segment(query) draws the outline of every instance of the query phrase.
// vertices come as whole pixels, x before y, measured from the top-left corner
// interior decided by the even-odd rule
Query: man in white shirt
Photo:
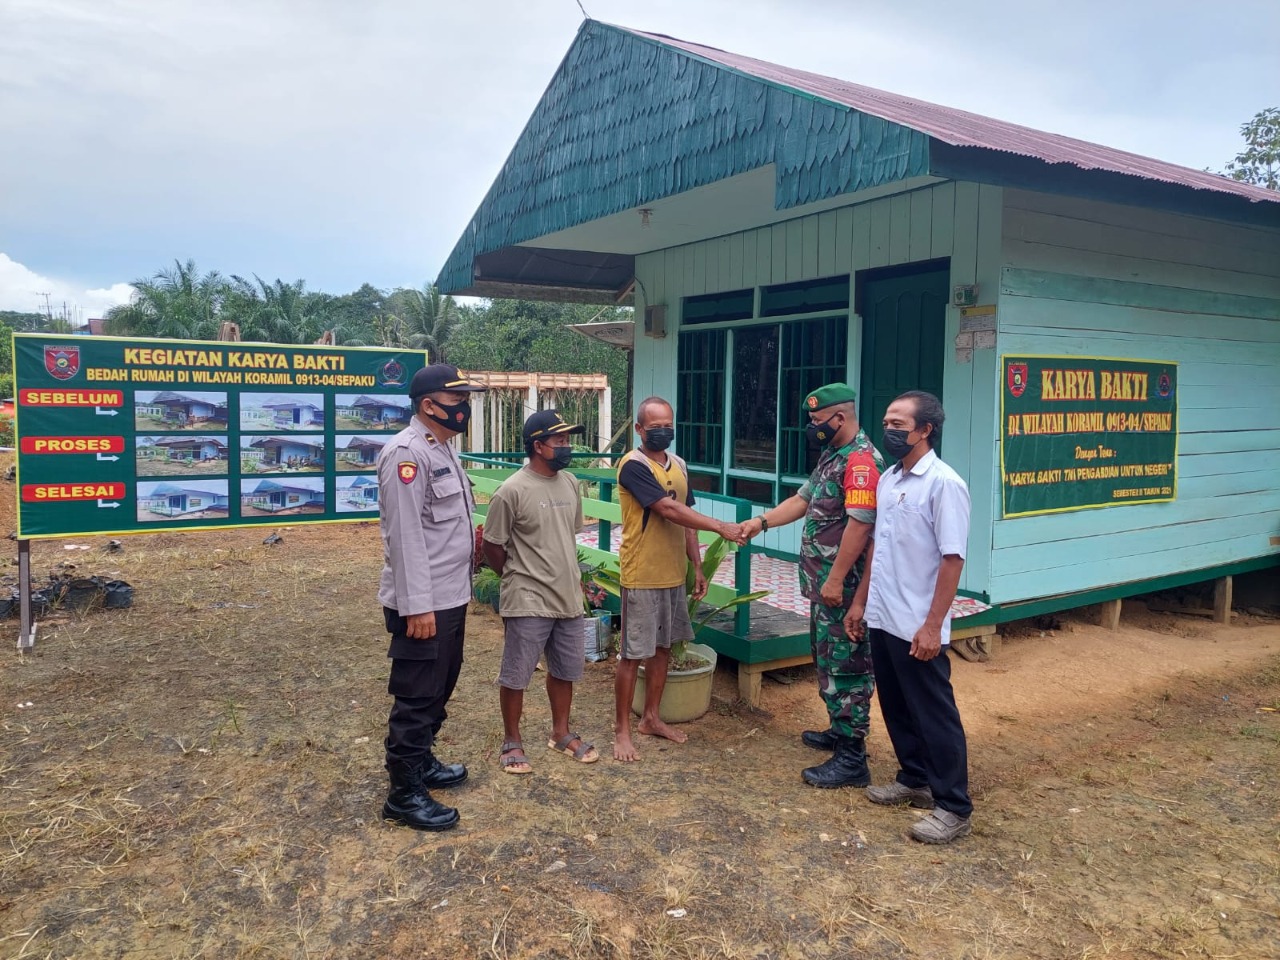
[[[868,800],[882,805],[908,805],[932,811],[911,827],[912,838],[925,843],[944,844],[970,834],[972,805],[968,791],[966,740],[950,679],[950,663],[946,652],[950,637],[950,611],[964,563],[970,516],[970,495],[963,480],[935,455],[945,415],[938,398],[924,391],[908,391],[889,405],[884,418],[884,451],[900,463],[882,473],[877,489],[878,512],[864,577],[846,617],[846,628],[852,637],[868,631],[875,679],[882,715],[900,766],[895,783],[867,788]]]

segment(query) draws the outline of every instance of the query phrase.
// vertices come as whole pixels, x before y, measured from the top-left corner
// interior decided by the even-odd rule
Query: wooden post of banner
[[[30,651],[34,646],[36,625],[33,621],[30,557],[30,539],[18,539],[18,546],[20,629],[17,646],[19,651]]]
[[[219,341],[239,342],[241,338],[239,325],[230,321],[225,321],[221,324],[218,336]]]

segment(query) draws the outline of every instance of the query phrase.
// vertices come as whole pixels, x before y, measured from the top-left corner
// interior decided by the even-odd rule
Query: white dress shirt
[[[877,516],[874,532],[874,555],[865,614],[866,623],[910,642],[925,621],[932,603],[941,559],[946,555],[965,557],[970,518],[970,496],[965,482],[930,449],[910,471],[903,471],[900,463],[882,473],[877,488]],[[944,618],[940,638],[945,646],[950,640],[950,614]]]

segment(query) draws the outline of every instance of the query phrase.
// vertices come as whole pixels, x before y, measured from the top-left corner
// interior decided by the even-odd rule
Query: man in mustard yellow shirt
[[[693,639],[685,589],[687,563],[694,563],[696,599],[706,594],[696,530],[709,530],[735,542],[743,542],[742,526],[717,520],[693,510],[694,499],[684,462],[668,450],[674,438],[674,413],[671,404],[659,397],[649,397],[639,405],[635,428],[643,443],[620,462],[618,476],[623,522],[620,556],[622,596],[622,651],[615,677],[615,761],[630,762],[640,759],[631,737],[630,709],[640,662],[644,661],[646,674],[645,704],[637,729],[641,733],[684,743],[688,736],[663,722],[658,713],[673,643]]]

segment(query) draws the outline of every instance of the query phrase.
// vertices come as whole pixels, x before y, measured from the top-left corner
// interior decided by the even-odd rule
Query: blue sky
[[[35,309],[44,290],[93,317],[128,295],[127,283],[179,258],[194,258],[202,269],[307,281],[311,288],[343,293],[366,281],[381,287],[422,284],[436,273],[502,163],[582,20],[575,0],[217,0],[0,0],[0,309]],[[581,0],[596,19],[660,32],[1200,168],[1222,168],[1239,149],[1239,126],[1264,107],[1280,105],[1280,2],[1241,0],[1227,8],[1191,0],[1049,3],[922,0],[899,6],[853,0]]]

